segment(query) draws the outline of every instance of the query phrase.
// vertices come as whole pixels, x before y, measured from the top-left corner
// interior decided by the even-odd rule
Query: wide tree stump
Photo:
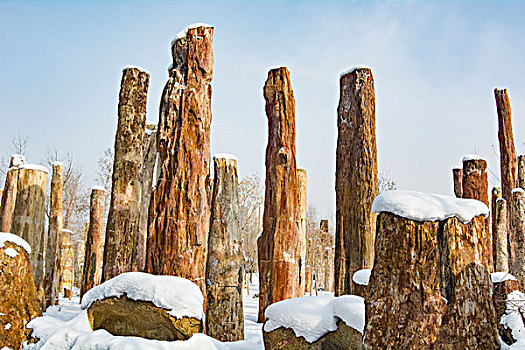
[[[0,346],[15,349],[21,349],[22,345],[30,336],[31,330],[26,328],[27,323],[32,319],[41,315],[41,304],[36,292],[29,255],[31,251],[29,244],[19,237],[9,233],[0,233]]]
[[[197,283],[205,295],[205,274],[207,243],[210,220],[210,202],[209,197],[210,179],[210,126],[212,117],[211,112],[211,84],[213,69],[213,56],[212,47],[213,27],[200,25],[189,27],[179,34],[172,44],[173,65],[169,72],[170,76],[162,95],[159,113],[158,147],[160,175],[151,199],[149,211],[146,271],[151,273],[182,276]]]
[[[244,320],[242,296],[243,270],[244,257],[241,247],[242,233],[240,227],[240,214],[237,169],[237,159],[232,156],[220,154],[214,156],[214,181],[211,205],[211,216],[210,231],[208,239],[208,250],[206,270],[206,289],[207,293],[206,322],[206,334],[221,341],[236,341],[244,339]]]
[[[342,74],[340,80],[340,97],[338,109],[338,133],[336,157],[336,212],[335,265],[335,295],[353,294],[355,286],[352,282],[352,276],[355,271],[365,268],[372,268],[374,259],[375,216],[372,212],[372,203],[378,192],[376,135],[375,126],[375,98],[374,81],[371,69],[364,67],[357,67]]]

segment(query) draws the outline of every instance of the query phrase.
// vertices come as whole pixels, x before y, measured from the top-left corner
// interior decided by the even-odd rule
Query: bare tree
[[[378,177],[378,190],[379,194],[380,194],[388,190],[393,190],[397,189],[397,184],[395,178],[393,178],[390,174],[390,170],[386,169],[382,169]]]

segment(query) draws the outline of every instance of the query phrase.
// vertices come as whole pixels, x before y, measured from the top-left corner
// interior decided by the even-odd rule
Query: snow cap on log
[[[42,171],[46,173],[47,175],[49,172],[49,170],[45,167],[41,165],[33,164],[23,163],[18,166],[18,169],[26,169]]]
[[[203,308],[203,295],[199,288],[195,283],[180,277],[164,275],[155,275],[139,272],[127,272],[119,275],[91,289],[85,293],[82,299],[81,304],[82,309],[87,309],[94,301],[114,297],[120,297],[125,294],[130,299],[140,301],[149,301],[158,307],[169,310],[169,314],[177,318],[188,317],[193,317],[201,321],[204,317]]]
[[[359,64],[352,67],[351,67],[340,73],[340,77],[342,77],[348,74],[353,72],[358,69],[371,69],[371,68],[367,66],[362,64]]]
[[[26,163],[26,159],[25,156],[18,154],[13,154],[11,157],[10,164],[10,168],[19,166]]]
[[[372,208],[373,213],[388,212],[415,221],[440,221],[448,218],[455,217],[465,224],[469,222],[475,217],[481,215],[487,217],[489,213],[488,207],[483,203],[479,201],[471,199],[462,199],[444,195],[403,190],[394,190],[384,192],[375,199]]]
[[[213,27],[212,25],[205,23],[193,23],[185,28],[179,32],[171,42],[171,46],[173,46],[174,45],[176,41],[186,38],[187,34],[190,29],[194,29],[200,27]]]
[[[238,158],[234,155],[226,153],[217,153],[212,157],[215,159],[220,159],[233,160],[238,161]]]
[[[29,255],[31,252],[31,248],[29,244],[24,239],[19,236],[12,234],[13,233],[0,232],[0,248],[2,248],[5,246],[5,242],[10,242],[19,246],[25,249]]]

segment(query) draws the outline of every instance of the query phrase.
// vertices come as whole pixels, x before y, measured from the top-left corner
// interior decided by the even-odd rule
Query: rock
[[[295,141],[295,102],[290,80],[290,74],[286,66],[270,70],[264,88],[264,96],[266,103],[266,112],[268,120],[268,142],[266,150],[266,179],[265,198],[263,218],[263,231],[257,242],[260,286],[258,322],[264,322],[264,311],[270,304],[293,297],[298,296],[299,278],[296,252],[297,233],[296,218],[298,189]]]
[[[32,319],[41,315],[41,305],[36,292],[29,255],[26,248],[30,250],[29,245],[19,237],[8,233],[0,233],[0,336],[1,346],[16,349],[20,349],[24,341],[28,340],[31,330],[26,328],[27,323]]]
[[[140,176],[142,171],[143,157],[143,143],[145,132],[147,92],[150,78],[148,73],[137,68],[129,67],[123,69],[119,96],[118,113],[118,122],[115,140],[115,148],[113,167],[111,197],[106,228],[103,270],[103,280],[108,280],[124,272],[133,271],[133,261],[140,257],[136,252],[136,248],[139,243],[139,220],[141,196],[141,185]]]
[[[202,321],[191,317],[185,317],[178,319],[170,314],[164,309],[155,306],[152,302],[146,301],[137,301],[129,299],[124,295],[119,298],[115,297],[94,301],[87,310],[88,319],[93,330],[104,329],[110,333],[117,336],[134,336],[165,341],[186,340],[196,333],[202,333],[203,329],[203,325]]]
[[[242,233],[240,227],[240,213],[237,168],[237,159],[225,155],[215,155],[214,160],[214,182],[212,198],[210,231],[208,239],[208,250],[206,270],[206,289],[207,293],[206,322],[206,334],[221,341],[236,341],[244,339],[244,322],[242,292],[244,255],[241,249]]]
[[[146,271],[150,273],[181,276],[197,283],[205,295],[205,273],[207,244],[210,220],[210,200],[209,196],[210,174],[210,126],[212,117],[211,112],[211,85],[213,66],[213,56],[212,47],[213,27],[201,26],[187,29],[185,36],[174,41],[172,47],[173,66],[163,92],[159,112],[158,143],[160,176],[150,200],[146,262]]]
[[[287,350],[309,349],[314,350],[334,349],[343,350],[362,350],[362,334],[355,329],[345,324],[342,320],[337,321],[337,330],[324,335],[316,341],[310,343],[303,337],[297,337],[292,329],[282,327],[270,332],[263,332],[264,345],[266,350],[280,349]]]
[[[365,268],[372,268],[374,259],[375,216],[372,212],[372,204],[378,193],[377,162],[377,156],[375,122],[375,99],[374,82],[372,71],[368,68],[359,67],[341,75],[340,81],[340,97],[338,109],[338,133],[336,157],[336,202],[335,275],[335,295],[354,294],[355,284],[352,283],[352,276],[355,271]]]

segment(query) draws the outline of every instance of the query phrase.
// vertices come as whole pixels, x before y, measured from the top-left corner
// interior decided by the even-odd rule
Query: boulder
[[[29,244],[21,238],[15,235],[8,233],[0,233],[0,346],[7,347],[13,349],[20,349],[23,343],[28,340],[31,330],[27,329],[26,326],[30,320],[41,315],[41,307],[36,292],[29,255],[31,251]]]

